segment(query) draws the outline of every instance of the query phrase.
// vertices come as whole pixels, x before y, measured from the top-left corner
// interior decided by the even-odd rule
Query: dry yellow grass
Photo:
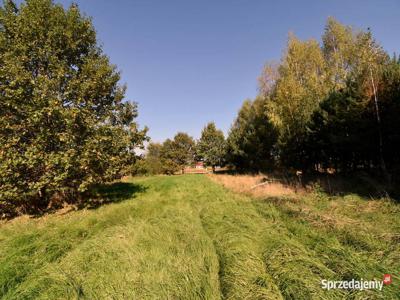
[[[351,196],[345,200],[341,197],[332,198],[324,209],[316,208],[316,200],[318,203],[318,197],[311,187],[305,188],[296,188],[275,181],[273,177],[265,174],[251,175],[236,175],[214,174],[207,174],[212,180],[235,192],[252,196],[258,198],[272,198],[268,199],[285,210],[307,221],[314,226],[319,227],[334,228],[339,230],[350,227],[356,227],[362,229],[374,230],[367,222],[360,222],[360,216],[368,213],[372,213],[378,210],[383,210],[387,201],[375,200],[370,200],[362,205],[357,201],[352,201]],[[346,211],[351,211],[351,215],[347,215]],[[272,181],[265,184],[261,184],[267,181]],[[291,196],[281,198],[283,196]]]
[[[273,180],[273,178],[270,178],[266,175],[258,174],[260,175],[236,175],[214,174],[207,175],[214,181],[221,184],[225,187],[239,193],[249,194],[256,197],[262,197],[267,196],[274,197],[279,196],[294,195],[297,191],[293,188],[285,185],[279,182],[264,182],[267,180]]]

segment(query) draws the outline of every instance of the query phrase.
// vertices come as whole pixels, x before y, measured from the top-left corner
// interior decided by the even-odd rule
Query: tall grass
[[[362,279],[369,280],[373,279],[382,280],[383,274],[389,273],[394,278],[394,282],[399,282],[400,260],[400,245],[399,241],[400,223],[400,206],[389,199],[370,199],[351,194],[343,197],[336,196],[332,197],[320,191],[313,193],[294,193],[283,196],[277,197],[266,188],[263,193],[250,191],[249,186],[255,184],[246,176],[235,176],[231,184],[225,174],[221,184],[236,191],[239,185],[242,193],[252,195],[252,204],[270,227],[270,234],[263,238],[264,246],[264,257],[268,272],[275,278],[281,292],[286,299],[339,299],[343,298],[356,299],[400,299],[400,292],[396,284],[385,286],[383,292],[374,290],[366,291],[325,291],[321,289],[321,279],[340,280]],[[212,178],[220,182],[221,178]]]
[[[398,281],[400,252],[398,235],[400,231],[399,208],[389,201],[375,200],[368,201],[357,196],[329,197],[323,194],[258,195],[254,196],[233,192],[201,175],[167,176],[128,180],[122,184],[100,188],[99,192],[110,203],[94,209],[87,209],[34,219],[20,218],[0,225],[0,298],[7,299],[306,299],[400,299]],[[381,279],[384,273],[392,273],[395,282],[381,291],[326,291],[321,288],[321,279],[341,280],[354,278]]]

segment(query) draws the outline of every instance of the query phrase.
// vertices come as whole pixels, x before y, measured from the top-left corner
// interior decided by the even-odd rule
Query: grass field
[[[397,204],[385,199],[375,200],[364,199],[356,195],[329,197],[321,192],[275,196],[261,195],[254,196],[232,191],[203,175],[167,176],[131,179],[102,188],[99,193],[113,202],[97,208],[55,214],[37,218],[22,217],[0,224],[0,298],[5,299],[276,299],[400,299],[400,210]],[[384,273],[392,274],[393,283],[383,287],[382,291],[373,290],[355,291],[321,289],[321,280],[382,279]]]

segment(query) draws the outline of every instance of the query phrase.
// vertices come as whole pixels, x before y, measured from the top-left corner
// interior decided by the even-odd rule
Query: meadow
[[[84,209],[64,211],[34,218],[25,216],[0,223],[0,298],[5,299],[399,299],[400,261],[400,208],[390,199],[372,199],[353,194],[330,196],[318,189],[308,192],[291,192],[278,186],[264,192],[245,189],[246,182],[255,183],[245,177],[222,175],[183,175],[131,178],[99,188],[96,193],[108,203]],[[384,274],[392,274],[393,283],[379,290],[323,290],[321,280],[382,279]],[[239,185],[243,190],[235,190]]]

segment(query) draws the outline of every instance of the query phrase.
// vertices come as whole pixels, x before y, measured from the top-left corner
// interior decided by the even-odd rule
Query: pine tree
[[[207,166],[211,166],[214,172],[216,166],[222,166],[225,154],[225,140],[224,135],[222,131],[216,128],[215,123],[209,123],[203,128],[200,139],[197,145],[197,151],[198,157],[202,159]]]
[[[276,131],[268,117],[265,110],[266,100],[259,96],[255,101],[246,100],[243,104],[234,123],[231,128],[227,140],[227,162],[240,170],[261,171],[272,167],[274,163],[273,152],[273,146],[276,142]]]

